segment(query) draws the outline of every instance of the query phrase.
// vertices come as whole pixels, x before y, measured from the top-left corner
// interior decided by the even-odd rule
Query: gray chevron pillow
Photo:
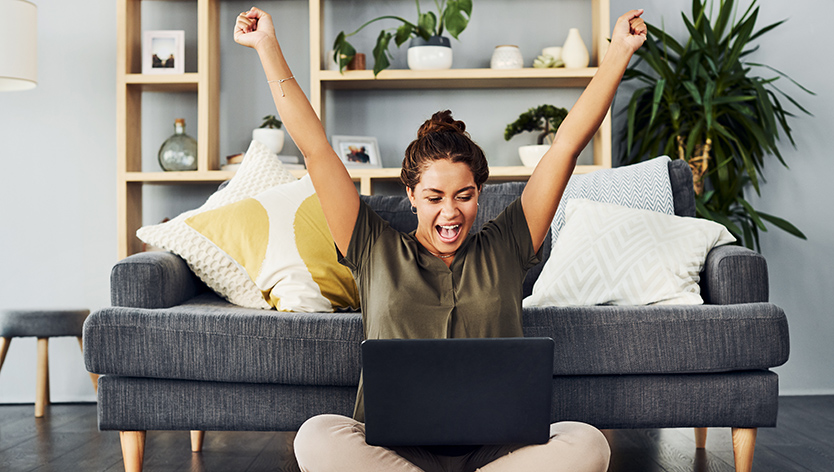
[[[574,175],[569,181],[551,225],[552,244],[555,245],[560,232],[565,223],[565,206],[570,199],[582,198],[599,202],[616,204],[624,207],[650,210],[670,215],[674,215],[674,205],[668,169],[669,156],[661,156],[651,160],[632,165],[617,168],[600,170],[587,174]]]

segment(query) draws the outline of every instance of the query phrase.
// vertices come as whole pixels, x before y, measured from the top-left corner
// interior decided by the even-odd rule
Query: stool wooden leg
[[[91,379],[92,383],[94,387],[94,391],[97,393],[98,380],[99,376],[100,375],[90,372],[89,375]],[[78,342],[81,349],[83,355],[83,338],[81,337],[77,337]]]
[[[44,416],[45,407],[49,404],[49,373],[48,350],[48,338],[37,338],[37,365],[36,388],[35,411],[35,417],[39,418]]]
[[[11,342],[12,338],[10,337],[0,337],[0,369],[2,369],[3,364]]]
[[[146,431],[120,431],[120,438],[123,456],[123,460],[125,472],[141,472],[143,468],[143,463]]]
[[[751,472],[753,463],[753,459],[757,433],[757,428],[732,428],[732,436],[734,456],[735,468],[736,472]]]
[[[191,430],[191,444],[192,452],[201,452],[202,450],[203,442],[205,434],[205,431]]]
[[[707,437],[708,428],[694,428],[695,437],[696,449],[705,449]]]

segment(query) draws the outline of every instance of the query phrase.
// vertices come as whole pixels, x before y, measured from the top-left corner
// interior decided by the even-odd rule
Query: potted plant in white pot
[[[343,31],[338,34],[333,47],[333,58],[339,65],[339,70],[343,71],[356,54],[355,48],[345,39],[356,34],[368,25],[379,20],[392,19],[404,23],[396,29],[382,30],[379,35],[373,51],[375,76],[390,65],[388,46],[393,38],[398,48],[410,38],[414,38],[409,46],[408,59],[409,68],[416,70],[435,69],[447,69],[451,67],[452,61],[451,43],[447,37],[442,36],[445,30],[456,39],[468,24],[472,9],[472,0],[434,0],[438,10],[438,16],[432,11],[421,13],[419,0],[415,0],[418,15],[416,24],[396,16],[383,16],[370,20],[348,35]]]
[[[517,120],[506,127],[504,137],[508,141],[514,136],[523,132],[542,131],[537,137],[537,145],[527,145],[519,147],[519,155],[524,166],[535,167],[548,149],[552,143],[557,130],[568,113],[567,109],[545,104],[522,113]]]
[[[254,129],[252,133],[252,139],[260,142],[268,147],[274,154],[279,154],[283,147],[284,141],[284,133],[282,129],[282,122],[273,115],[268,115],[263,118],[264,120],[263,124],[258,128]]]

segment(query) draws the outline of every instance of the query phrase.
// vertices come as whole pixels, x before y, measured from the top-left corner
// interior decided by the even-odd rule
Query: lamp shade
[[[37,84],[37,8],[35,4],[24,0],[0,0],[0,91],[23,90],[34,88]]]

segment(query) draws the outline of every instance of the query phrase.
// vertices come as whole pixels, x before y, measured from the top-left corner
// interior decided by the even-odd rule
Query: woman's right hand
[[[239,44],[256,49],[261,45],[266,44],[270,41],[277,41],[271,16],[262,10],[253,7],[247,12],[240,13],[237,18],[234,31],[234,39]]]

